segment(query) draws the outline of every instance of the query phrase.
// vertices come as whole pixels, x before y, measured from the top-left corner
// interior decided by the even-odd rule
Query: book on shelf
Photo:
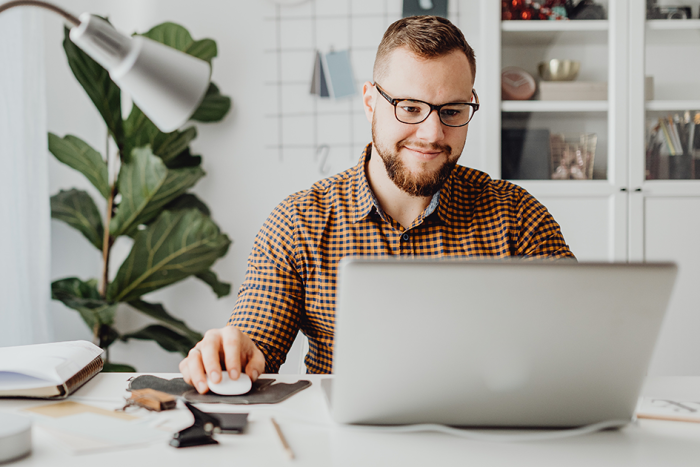
[[[607,82],[562,81],[541,81],[539,84],[539,99],[545,101],[552,101],[563,100],[567,101],[584,100],[608,100],[608,86]]]
[[[87,341],[70,341],[53,343],[8,347],[0,348],[0,398],[14,397],[27,398],[63,399],[74,392],[102,370],[104,364],[101,356],[103,349]]]

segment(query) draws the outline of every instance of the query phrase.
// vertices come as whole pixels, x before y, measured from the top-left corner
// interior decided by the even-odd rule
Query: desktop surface
[[[17,466],[106,466],[153,465],[178,466],[227,464],[264,466],[291,465],[325,466],[390,465],[412,466],[417,465],[542,466],[608,466],[696,466],[700,460],[700,424],[653,420],[641,420],[622,429],[602,432],[561,440],[509,443],[475,441],[438,433],[384,433],[339,425],[331,421],[320,381],[328,376],[306,375],[264,375],[285,383],[307,378],[313,385],[279,404],[252,406],[225,406],[221,404],[197,404],[205,411],[250,412],[248,428],[243,435],[216,435],[219,445],[175,449],[163,441],[141,447],[74,455],[61,449],[49,433],[34,426],[32,455],[8,465]],[[109,409],[123,406],[127,380],[135,374],[101,373],[68,399]],[[700,377],[656,378],[647,379],[643,392],[645,396],[683,400],[697,400],[700,395]],[[46,400],[0,400],[0,412],[22,413],[22,409],[47,404]],[[295,454],[295,460],[287,460],[270,420],[272,416],[277,421]],[[165,378],[176,378],[179,374],[157,374]]]

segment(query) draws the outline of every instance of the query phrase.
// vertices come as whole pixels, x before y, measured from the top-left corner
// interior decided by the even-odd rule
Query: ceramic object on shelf
[[[536,83],[534,78],[526,71],[517,67],[507,67],[502,70],[501,78],[502,84],[502,100],[527,100],[533,97],[536,90]]]
[[[572,60],[566,60],[552,59],[552,60],[538,63],[538,71],[541,78],[545,81],[572,81],[577,77],[580,67],[580,62]]]

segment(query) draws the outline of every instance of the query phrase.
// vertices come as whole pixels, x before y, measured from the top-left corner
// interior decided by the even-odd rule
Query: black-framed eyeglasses
[[[422,101],[414,99],[395,99],[389,96],[377,83],[373,83],[381,95],[394,107],[396,119],[401,123],[410,124],[419,124],[426,120],[432,111],[436,110],[441,122],[445,125],[451,127],[462,127],[469,123],[480,106],[478,96],[475,90],[472,89],[473,102],[468,103],[464,102],[448,103],[440,105],[435,105]]]

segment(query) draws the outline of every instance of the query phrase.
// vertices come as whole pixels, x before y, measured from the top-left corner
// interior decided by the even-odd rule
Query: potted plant
[[[103,267],[101,280],[93,279],[84,281],[76,277],[63,278],[52,283],[52,297],[78,312],[92,332],[94,342],[106,350],[105,371],[136,371],[132,366],[109,362],[109,346],[117,340],[151,339],[168,351],[185,354],[203,336],[166,311],[162,304],[145,302],[144,295],[194,275],[210,286],[219,297],[230,294],[230,284],[221,282],[210,268],[215,261],[226,254],[231,242],[210,217],[210,211],[200,199],[187,191],[205,175],[201,167],[202,156],[191,154],[190,144],[197,134],[195,126],[164,134],[134,105],[127,119],[122,117],[120,88],[110,79],[108,72],[73,44],[66,29],[63,45],[71,69],[101,115],[118,151],[119,170],[115,182],[108,180],[110,154],[103,155],[74,135],[60,137],[49,132],[49,151],[60,161],[81,172],[106,200],[106,213],[102,217],[89,193],[75,189],[60,192],[51,197],[51,215],[81,232],[102,254]],[[218,54],[216,44],[211,38],[195,41],[184,27],[173,23],[163,23],[148,31],[145,36],[209,62]],[[211,82],[205,98],[191,119],[200,122],[221,121],[231,108],[231,99],[221,94],[215,83]],[[115,312],[123,302],[159,322],[132,333],[121,333],[114,326]],[[131,251],[110,283],[110,253],[116,239],[125,235],[134,239]]]

